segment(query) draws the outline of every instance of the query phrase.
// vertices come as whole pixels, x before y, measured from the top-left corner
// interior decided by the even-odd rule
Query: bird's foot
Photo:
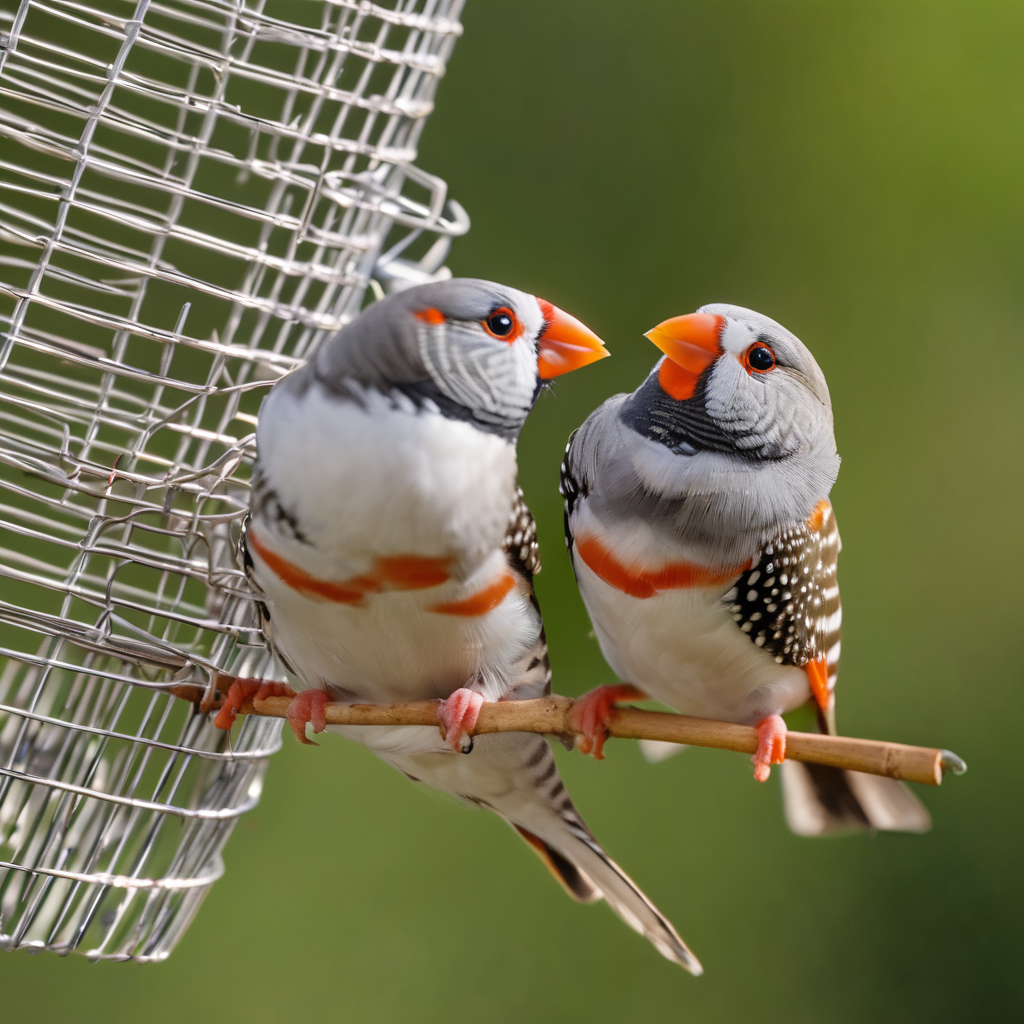
[[[760,721],[757,726],[758,740],[758,750],[750,759],[755,767],[754,776],[757,781],[764,782],[769,778],[771,764],[781,764],[785,759],[787,728],[785,721],[778,715],[772,715]]]
[[[235,678],[228,689],[223,703],[214,721],[215,727],[228,731],[232,728],[241,707],[247,699],[260,700],[274,696],[295,697],[295,691],[285,683],[274,682],[256,678]]]
[[[469,753],[473,748],[472,737],[468,748],[462,749],[462,738],[465,733],[472,731],[476,724],[484,698],[478,693],[463,686],[454,692],[438,708],[437,717],[442,729],[444,739],[455,752]]]
[[[311,688],[300,691],[293,699],[289,705],[287,713],[287,720],[297,740],[304,745],[319,745],[306,737],[306,724],[312,724],[314,735],[324,731],[327,723],[326,718],[327,692],[318,688]]]
[[[629,684],[599,686],[575,700],[569,714],[569,722],[572,729],[579,737],[578,746],[583,754],[592,754],[596,760],[604,759],[603,748],[608,735],[608,725],[617,702],[628,700],[647,700],[647,694]]]

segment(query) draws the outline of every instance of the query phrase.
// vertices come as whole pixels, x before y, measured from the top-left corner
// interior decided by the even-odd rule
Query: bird
[[[553,378],[609,355],[601,340],[586,325],[544,299],[490,281],[456,278],[409,288],[375,302],[268,392],[258,419],[250,514],[242,534],[242,561],[260,601],[263,632],[288,674],[289,685],[236,679],[216,720],[227,729],[247,696],[291,695],[287,716],[298,740],[324,729],[326,701],[384,703],[439,699],[439,726],[330,727],[365,746],[410,779],[496,813],[527,841],[572,898],[585,903],[603,899],[667,958],[698,975],[702,967],[672,925],[601,847],[577,811],[558,772],[548,740],[521,732],[470,736],[483,701],[531,699],[549,694],[551,675],[546,639],[532,577],[541,569],[536,525],[517,482],[516,440],[537,398]]]
[[[810,704],[818,731],[835,735],[835,688],[839,666],[842,611],[836,567],[841,543],[830,493],[840,468],[827,381],[810,351],[793,333],[763,314],[735,305],[716,303],[661,322],[645,335],[663,354],[639,389],[607,399],[570,438],[559,475],[569,556],[602,653],[622,682],[590,691],[573,706],[572,719],[582,751],[602,758],[607,720],[616,701],[653,698],[686,715],[756,726],[759,746],[752,759],[757,781],[767,781],[772,764],[782,764],[785,817],[791,831],[806,836],[867,829],[920,832],[930,828],[929,813],[905,785],[892,779],[785,760],[787,725],[782,715]]]

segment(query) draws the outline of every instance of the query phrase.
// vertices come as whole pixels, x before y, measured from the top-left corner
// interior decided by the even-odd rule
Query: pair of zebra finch
[[[384,703],[440,698],[439,726],[335,727],[410,778],[498,814],[530,844],[573,898],[585,902],[601,899],[669,959],[698,975],[702,967],[670,923],[599,845],[566,793],[547,740],[532,733],[470,736],[483,701],[532,699],[550,693],[551,671],[533,576],[541,569],[535,524],[517,483],[516,440],[546,381],[609,355],[600,339],[578,320],[544,300],[489,281],[458,279],[409,289],[375,303],[270,391],[259,416],[251,511],[242,538],[242,559],[259,598],[264,633],[295,687],[288,718],[299,741],[324,728],[327,701]],[[624,685],[598,688],[576,703],[573,714],[582,750],[601,757],[607,718],[616,700],[652,697],[685,714],[757,726],[756,779],[766,780],[772,764],[782,763],[787,821],[805,836],[854,827],[920,831],[929,825],[926,811],[904,786],[892,780],[784,761],[786,727],[781,715],[809,702],[823,731],[833,731],[841,613],[835,565],[841,544],[829,496],[839,468],[827,382],[807,347],[777,322],[739,306],[711,305],[661,323],[646,335],[665,354],[638,390],[606,400],[571,438],[560,473],[570,560],[602,650]],[[237,680],[216,722],[229,729],[243,699],[282,688],[256,680]]]

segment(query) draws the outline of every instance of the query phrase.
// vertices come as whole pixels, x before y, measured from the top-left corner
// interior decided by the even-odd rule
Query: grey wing
[[[248,547],[247,539],[252,517],[246,514],[242,524],[238,545],[238,559],[253,594],[256,607],[258,612],[260,629],[267,644],[275,657],[285,668],[288,673],[294,677],[298,676],[291,664],[274,642],[271,612],[266,602],[263,592],[255,578],[254,565]]]
[[[247,514],[242,523],[237,552],[238,560],[254,595],[259,615],[260,627],[264,634],[269,636],[269,627],[271,616],[269,609],[264,599],[264,595],[255,578],[254,564],[248,548],[248,532],[251,525],[251,515]]]

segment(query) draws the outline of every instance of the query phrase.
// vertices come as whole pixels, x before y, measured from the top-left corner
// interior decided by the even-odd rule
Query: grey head
[[[411,288],[376,302],[317,351],[309,364],[280,383],[288,389],[305,389],[315,381],[342,397],[356,399],[368,389],[387,394],[401,393],[416,404],[510,438],[517,436],[546,379],[608,355],[598,337],[576,320],[544,300],[507,286],[479,279],[455,279]]]
[[[831,403],[826,381],[812,354],[796,336],[769,317],[739,306],[715,303],[704,306],[698,312],[664,321],[646,335],[666,354],[622,411],[623,418],[637,429],[685,456],[708,450],[751,462],[783,460],[823,449],[835,451]]]
[[[582,487],[592,489],[589,506],[599,518],[634,518],[702,548],[711,557],[742,560],[780,530],[807,519],[817,502],[828,495],[839,471],[830,399],[825,379],[812,354],[795,335],[770,318],[743,307],[718,303],[704,306],[698,312],[666,320],[646,335],[666,355],[633,394],[616,396],[590,417],[573,442],[569,467]]]

